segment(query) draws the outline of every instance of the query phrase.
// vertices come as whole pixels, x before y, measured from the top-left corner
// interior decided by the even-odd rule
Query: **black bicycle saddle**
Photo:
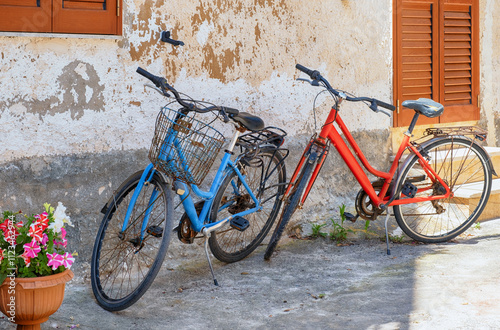
[[[254,131],[258,131],[262,130],[265,126],[263,121],[262,119],[258,117],[245,112],[239,112],[236,114],[229,114],[229,117],[236,122],[240,123],[243,126],[249,130]]]
[[[402,106],[415,110],[418,113],[430,118],[438,117],[443,113],[444,109],[443,105],[430,99],[424,98],[420,98],[417,100],[407,100],[402,103]]]

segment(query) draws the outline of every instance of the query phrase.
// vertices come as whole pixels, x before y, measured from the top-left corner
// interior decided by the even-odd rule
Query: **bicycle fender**
[[[491,168],[493,176],[498,176],[493,166],[493,163],[489,154],[482,145],[481,145],[477,143],[475,144],[483,151],[487,158],[487,160]],[[427,147],[427,145],[441,138],[442,137],[436,137],[423,143],[421,146],[423,148]],[[448,137],[461,138],[473,142],[474,140],[469,137],[462,135],[452,135]]]

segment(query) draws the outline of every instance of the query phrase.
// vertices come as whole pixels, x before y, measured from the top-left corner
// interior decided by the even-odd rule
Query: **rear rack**
[[[285,131],[279,128],[270,126],[263,129],[263,130],[256,132],[251,132],[240,136],[236,144],[238,146],[245,149],[252,149],[256,146],[273,145],[278,148],[283,144],[284,138],[287,134]]]
[[[427,128],[424,132],[424,136],[432,135],[435,137],[445,136],[462,135],[472,135],[476,139],[480,141],[485,141],[487,136],[487,131],[479,127],[475,126],[463,126],[459,127],[449,127],[431,128]]]

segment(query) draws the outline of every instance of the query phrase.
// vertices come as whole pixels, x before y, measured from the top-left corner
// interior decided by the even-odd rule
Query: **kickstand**
[[[390,249],[389,246],[388,226],[389,212],[389,210],[387,210],[387,215],[385,221],[385,231],[386,239],[387,251],[387,255],[391,255]]]
[[[209,236],[205,236],[205,242],[204,247],[206,255],[209,265],[210,269],[213,279],[215,285],[218,286],[219,286],[217,281],[215,277],[212,265],[208,250],[208,244]]]

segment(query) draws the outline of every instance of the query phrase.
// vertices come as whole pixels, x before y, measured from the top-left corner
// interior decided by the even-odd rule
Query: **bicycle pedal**
[[[403,187],[401,192],[404,195],[411,198],[415,197],[416,194],[418,190],[418,188],[414,185],[412,183],[406,182]]]
[[[158,226],[154,226],[154,225],[147,228],[147,233],[155,237],[162,237],[163,232],[163,228],[162,228]]]
[[[358,217],[358,215],[354,215],[350,213],[346,212],[343,213],[346,219],[347,220],[348,220],[354,223],[354,221],[355,223]]]
[[[237,216],[231,220],[230,221],[230,226],[235,229],[242,232],[248,228],[249,226],[249,221],[246,219],[240,216]]]

